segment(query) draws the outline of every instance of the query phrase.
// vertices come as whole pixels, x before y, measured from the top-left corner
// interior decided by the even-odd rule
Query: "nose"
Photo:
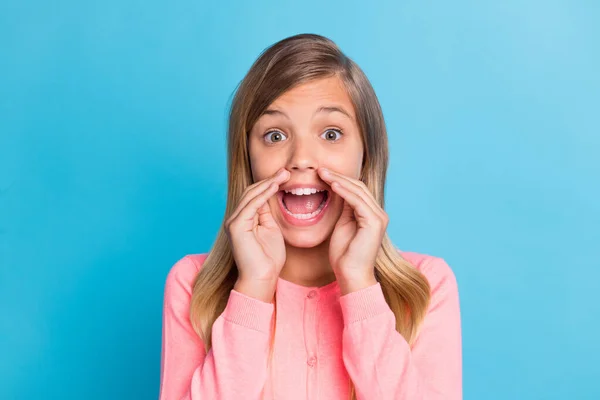
[[[319,161],[318,146],[313,142],[312,142],[310,137],[298,137],[297,135],[292,146],[290,146],[291,152],[289,156],[288,169],[297,171],[312,170],[316,171],[319,166]]]

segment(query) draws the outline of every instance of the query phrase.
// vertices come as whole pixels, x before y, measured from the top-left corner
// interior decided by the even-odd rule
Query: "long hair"
[[[253,183],[248,152],[248,134],[265,109],[277,98],[289,89],[312,80],[335,76],[341,79],[353,103],[364,146],[363,168],[360,178],[371,192],[380,206],[384,208],[384,189],[388,164],[388,146],[386,126],[379,102],[371,85],[363,71],[328,38],[314,34],[299,34],[281,40],[263,51],[238,86],[230,108],[228,131],[228,191],[226,209],[223,221],[227,220],[237,206],[246,187]],[[401,256],[386,233],[376,260],[375,275],[382,288],[386,301],[395,315],[397,330],[411,345],[415,340],[419,326],[425,316],[430,298],[430,288],[427,280],[417,269]],[[194,329],[203,341],[207,352],[211,347],[211,334],[213,323],[224,310],[238,276],[238,272],[229,242],[222,224],[213,246],[194,281],[190,309],[190,319]],[[271,356],[276,328],[274,325],[271,337]],[[352,399],[356,398],[355,390],[351,382],[350,394]]]

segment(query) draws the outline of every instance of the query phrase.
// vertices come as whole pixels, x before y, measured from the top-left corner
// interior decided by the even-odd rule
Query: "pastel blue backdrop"
[[[459,283],[463,322],[465,399],[600,399],[600,309],[599,305],[600,185],[600,3],[596,1],[383,1],[223,2],[181,1],[7,1],[0,6],[0,399],[157,399],[160,369],[162,289],[168,269],[184,254],[208,251],[221,222],[226,196],[225,134],[227,109],[233,90],[262,49],[283,38],[301,32],[321,33],[333,40],[366,71],[382,103],[389,131],[391,159],[386,196],[390,235],[399,248],[441,256],[453,267]]]

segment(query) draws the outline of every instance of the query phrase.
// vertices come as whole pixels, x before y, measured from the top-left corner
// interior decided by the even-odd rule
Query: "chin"
[[[311,229],[305,230],[296,229],[292,228],[291,230],[289,229],[283,232],[284,240],[287,245],[298,248],[313,248],[323,244],[324,242],[328,240],[329,236],[328,232],[321,231],[319,234],[315,234],[314,230]]]

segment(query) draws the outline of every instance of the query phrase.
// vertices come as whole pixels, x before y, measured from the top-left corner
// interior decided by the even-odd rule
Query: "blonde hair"
[[[223,221],[227,220],[236,207],[246,187],[253,184],[248,153],[248,133],[266,108],[278,97],[291,88],[314,79],[336,76],[341,79],[354,106],[365,149],[361,178],[380,206],[384,208],[384,188],[388,163],[388,149],[386,128],[381,108],[373,88],[362,70],[329,39],[315,34],[300,34],[283,39],[263,51],[238,86],[230,108],[228,132],[228,191],[226,209]],[[386,233],[376,260],[375,271],[376,278],[381,285],[386,301],[396,317],[396,330],[411,344],[416,339],[418,328],[425,316],[430,298],[430,288],[427,280],[417,269],[401,256]],[[228,239],[222,224],[214,244],[194,281],[190,309],[190,319],[194,329],[204,342],[206,353],[212,347],[211,334],[213,323],[224,310],[238,276],[238,272]],[[351,398],[356,399],[355,389],[351,385]],[[272,333],[272,345],[275,331],[273,326]]]

